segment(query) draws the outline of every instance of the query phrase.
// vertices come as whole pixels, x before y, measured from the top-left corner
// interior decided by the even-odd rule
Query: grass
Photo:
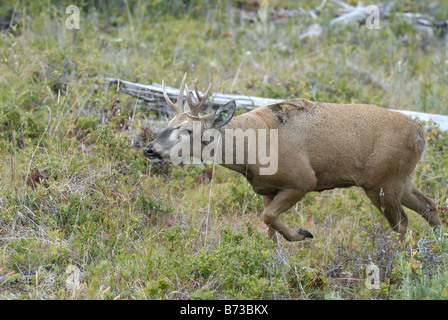
[[[354,188],[310,194],[281,217],[287,225],[307,228],[316,238],[304,243],[268,242],[261,218],[262,202],[242,177],[219,166],[215,166],[212,183],[207,174],[212,166],[176,166],[169,163],[154,165],[144,160],[140,148],[152,138],[151,120],[155,118],[142,103],[109,87],[103,78],[110,76],[143,83],[166,81],[175,87],[186,70],[202,84],[212,81],[215,91],[279,98],[302,97],[319,101],[373,103],[379,106],[448,114],[446,46],[434,43],[422,48],[421,37],[412,26],[395,21],[384,22],[380,30],[371,31],[357,25],[329,28],[329,21],[335,14],[336,7],[329,2],[317,21],[324,26],[321,37],[299,41],[298,36],[312,20],[307,16],[275,23],[267,19],[254,24],[239,18],[237,8],[228,2],[183,1],[171,7],[164,2],[111,1],[109,7],[82,7],[80,31],[65,29],[65,5],[47,0],[43,2],[9,1],[0,10],[2,16],[8,7],[16,7],[19,28],[0,34],[0,204],[0,299],[410,299],[446,299],[447,240],[441,233],[433,232],[419,216],[410,212],[410,230],[405,242],[399,243],[385,221],[360,190]],[[443,206],[447,206],[447,134],[427,123],[428,148],[417,168],[416,185]],[[372,260],[380,269],[380,289],[366,289],[366,267]],[[448,6],[444,5],[435,13],[423,3],[416,8],[400,2],[404,10],[419,10],[445,18]],[[295,1],[264,2],[264,10],[271,10],[276,4],[294,7]],[[317,7],[321,1],[310,1],[303,4],[305,9]]]

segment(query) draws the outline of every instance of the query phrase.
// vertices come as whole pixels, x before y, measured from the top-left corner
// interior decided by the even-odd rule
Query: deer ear
[[[231,120],[234,115],[236,108],[236,104],[234,100],[231,100],[231,101],[219,107],[211,116],[207,122],[207,126],[210,128],[217,128],[221,127],[225,125]]]

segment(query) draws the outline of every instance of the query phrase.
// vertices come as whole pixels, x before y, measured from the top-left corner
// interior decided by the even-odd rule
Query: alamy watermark
[[[366,7],[365,12],[367,16],[365,24],[367,29],[371,30],[380,28],[380,8],[376,5],[370,5]]]
[[[193,163],[197,164],[202,160],[208,160],[213,161],[218,164],[225,164],[229,165],[236,164],[255,164],[260,165],[259,175],[272,175],[276,173],[278,168],[278,129],[248,129],[244,130],[240,129],[225,129],[223,134],[220,130],[213,128],[206,129],[202,131],[200,121],[193,121],[192,126],[192,134],[186,130],[173,130],[169,138],[171,142],[176,142],[170,151],[170,160],[174,163],[178,164],[183,163],[190,163],[190,157],[193,157]]]
[[[80,271],[78,267],[74,265],[69,265],[66,269],[65,273],[69,275],[68,276],[66,280],[66,287],[68,290],[75,291],[80,288]]]
[[[79,8],[75,5],[70,5],[66,7],[66,14],[71,14],[66,18],[65,23],[66,28],[71,30],[74,29],[80,29],[80,12]]]
[[[380,275],[378,266],[371,262],[367,267],[366,270],[366,282],[365,282],[367,289],[379,289],[380,281]]]
[[[371,30],[380,28],[380,9],[378,5],[370,5],[365,7],[365,11],[366,17],[365,25],[367,29]],[[66,18],[65,23],[66,28],[71,30],[74,29],[80,29],[80,10],[78,6],[74,5],[67,6],[65,12],[70,15]]]

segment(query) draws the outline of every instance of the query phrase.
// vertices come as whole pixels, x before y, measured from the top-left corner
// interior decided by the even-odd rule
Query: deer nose
[[[147,157],[154,157],[156,153],[153,148],[153,144],[152,143],[148,145],[143,149],[143,154]]]

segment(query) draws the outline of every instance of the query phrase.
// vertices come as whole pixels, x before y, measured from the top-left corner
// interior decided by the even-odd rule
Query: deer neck
[[[254,152],[254,149],[249,148],[256,146],[258,137],[257,135],[258,129],[268,129],[268,125],[253,113],[246,113],[238,116],[234,116],[230,122],[224,126],[218,129],[220,133],[219,139],[222,152],[216,154],[214,161],[225,167],[240,173],[248,177],[252,175],[249,165],[248,157],[250,156],[249,152]],[[243,153],[243,158],[239,158],[237,157]]]

